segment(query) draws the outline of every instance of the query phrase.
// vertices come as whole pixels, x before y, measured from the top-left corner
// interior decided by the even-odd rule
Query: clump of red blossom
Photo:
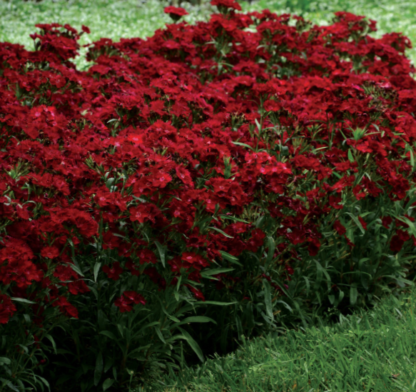
[[[175,22],[179,20],[182,16],[188,15],[188,13],[184,8],[180,7],[169,6],[164,8],[164,13],[169,14],[169,15]]]
[[[92,45],[87,58],[95,62],[87,72],[80,72],[70,60],[77,54],[80,34],[69,25],[38,25],[42,32],[33,35],[38,47],[33,53],[16,44],[0,43],[0,285],[0,323],[4,326],[21,309],[10,298],[27,298],[38,303],[28,308],[39,326],[44,320],[38,309],[51,307],[68,317],[80,317],[72,302],[75,296],[89,295],[91,288],[74,262],[73,253],[81,254],[100,242],[103,251],[114,251],[121,259],[109,259],[92,273],[111,284],[134,277],[160,291],[182,282],[198,300],[209,299],[209,290],[220,290],[246,283],[252,288],[257,280],[268,281],[278,294],[288,285],[274,283],[270,275],[260,273],[248,282],[245,266],[237,261],[250,255],[270,264],[270,272],[285,282],[293,282],[298,261],[318,260],[322,251],[330,247],[359,253],[352,231],[371,236],[375,226],[385,231],[391,255],[408,255],[416,244],[416,237],[407,224],[414,221],[408,209],[416,203],[408,195],[416,179],[413,160],[416,137],[416,81],[410,76],[416,71],[404,54],[411,42],[401,34],[391,33],[377,39],[366,34],[376,30],[374,22],[346,12],[338,12],[331,26],[311,26],[301,17],[284,16],[265,11],[240,14],[241,6],[232,0],[211,0],[222,12],[192,26],[185,23],[170,24],[147,39],[99,40]],[[136,304],[146,305],[146,298],[134,290],[127,290],[114,302],[121,312],[131,312]],[[212,283],[202,275],[215,265],[236,267],[234,273],[218,274],[218,282]],[[383,198],[386,208],[352,215],[347,206],[363,202],[369,208]],[[167,7],[164,11],[176,18],[187,14],[183,8]],[[342,276],[358,266],[337,260]],[[400,217],[392,207],[399,204],[407,208]]]
[[[115,305],[119,308],[121,313],[130,312],[133,308],[134,305],[139,304],[145,305],[146,304],[146,300],[144,299],[142,295],[133,291],[124,291],[121,297],[119,298],[115,301]]]

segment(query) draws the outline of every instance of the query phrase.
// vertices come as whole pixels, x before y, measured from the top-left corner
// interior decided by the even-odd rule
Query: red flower
[[[41,256],[44,257],[51,259],[53,259],[59,256],[59,249],[55,246],[51,246],[53,247],[47,247],[43,248],[41,252]]]
[[[16,308],[12,301],[8,296],[4,294],[0,294],[0,324],[6,324],[11,316],[16,312]]]
[[[63,297],[64,296],[59,296],[57,301],[54,301],[52,304],[53,307],[59,307],[60,311],[64,314],[69,317],[77,318],[78,320],[78,312],[77,308],[68,302],[67,298]]]
[[[143,139],[144,135],[143,134],[137,135],[139,134],[130,134],[129,136],[128,134],[127,140],[131,141],[136,144],[141,144],[143,143]]]
[[[293,275],[294,273],[294,272],[293,268],[289,265],[285,265],[285,268],[289,275]]]
[[[396,253],[400,252],[405,242],[409,240],[410,239],[410,235],[406,232],[402,230],[397,230],[397,234],[392,237],[390,244],[390,248],[395,255]]]
[[[367,230],[367,224],[362,217],[359,216],[358,219],[363,227],[365,229],[363,230]]]
[[[186,285],[194,295],[195,297],[196,298],[201,300],[205,302],[206,300],[202,292],[196,289],[192,286],[190,285]]]
[[[242,10],[242,9],[239,3],[234,0],[211,0],[210,4],[214,6],[222,7],[227,8],[238,10]]]
[[[165,7],[164,12],[168,14],[171,18],[172,20],[176,22],[177,21],[183,16],[188,15],[188,12],[184,9],[180,7],[168,6],[170,7]]]
[[[202,268],[207,267],[209,266],[209,262],[199,255],[191,252],[186,252],[182,254],[181,260],[185,263],[184,267],[188,269],[190,265],[191,266],[198,270]]]
[[[118,262],[114,262],[110,269],[110,267],[106,265],[102,267],[103,272],[111,279],[116,281],[119,280],[120,276],[123,272],[124,271],[123,268],[120,267],[120,263]]]
[[[334,223],[334,227],[336,231],[337,231],[339,235],[344,235],[346,232],[346,230],[344,226],[343,226],[339,220],[336,220]]]
[[[165,13],[179,16],[183,16],[188,15],[188,13],[184,8],[180,7],[168,6],[169,7],[165,7],[164,10]]]
[[[146,301],[143,296],[133,291],[125,291],[120,298],[119,298],[115,301],[115,305],[119,308],[121,313],[129,312],[132,310],[134,305],[139,303],[145,306],[146,302]]]
[[[389,229],[389,227],[391,224],[393,220],[392,217],[388,216],[382,218],[382,224],[384,228]]]
[[[84,293],[91,291],[90,290],[86,284],[84,280],[80,280],[73,282],[69,282],[67,286],[69,291],[72,295],[76,295]]]

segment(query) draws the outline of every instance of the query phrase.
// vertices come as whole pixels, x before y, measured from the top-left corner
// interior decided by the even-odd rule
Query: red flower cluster
[[[168,14],[174,21],[178,21],[182,16],[188,15],[188,13],[184,8],[180,7],[169,6],[164,8],[164,12]]]
[[[188,15],[188,13],[184,8],[180,7],[168,6],[169,7],[165,7],[164,10],[165,13],[179,16],[183,16]]]
[[[115,305],[121,310],[119,311],[123,313],[127,312],[130,312],[135,304],[139,304],[145,305],[146,301],[143,297],[143,296],[133,291],[125,291],[120,298],[119,298],[115,301]]]
[[[6,324],[11,316],[15,313],[17,309],[16,308],[12,301],[7,295],[1,294],[0,295],[0,324]]]
[[[301,17],[294,17],[296,25],[290,24],[291,16],[264,12],[236,13],[241,7],[233,0],[212,0],[212,4],[232,10],[192,26],[185,23],[169,25],[149,39],[122,39],[117,43],[104,38],[91,45],[87,58],[95,63],[87,72],[78,71],[70,60],[77,54],[79,33],[69,25],[38,25],[42,33],[33,35],[38,50],[31,52],[16,44],[0,43],[0,214],[2,231],[0,245],[1,323],[16,311],[8,296],[35,292],[39,303],[46,306],[50,302],[68,316],[77,317],[77,312],[66,298],[89,291],[73,264],[72,249],[80,252],[95,244],[101,231],[104,249],[115,249],[124,260],[101,268],[108,278],[116,281],[125,274],[146,275],[160,289],[166,288],[164,270],[178,277],[184,270],[199,283],[202,269],[210,266],[212,260],[225,263],[220,250],[237,258],[243,252],[257,252],[264,245],[265,229],[255,225],[255,213],[264,215],[276,222],[276,236],[283,238],[282,246],[306,250],[312,256],[317,255],[324,240],[319,225],[331,212],[342,210],[345,197],[370,200],[384,193],[391,201],[404,200],[415,178],[410,147],[416,139],[416,81],[409,75],[415,70],[403,53],[410,43],[402,34],[390,33],[377,40],[365,34],[375,30],[375,22],[344,12],[337,13],[333,26],[309,26]],[[127,312],[134,303],[146,303],[140,295],[127,291],[115,304]],[[392,240],[391,251],[398,252],[409,237],[401,231]],[[336,219],[333,232],[345,236],[345,223]],[[395,218],[382,224],[401,228],[402,222]],[[169,7],[166,12],[180,16],[185,12]],[[238,223],[230,222],[229,217],[241,217]],[[201,292],[192,290],[198,298],[204,298]],[[362,228],[366,230],[366,222],[360,218]],[[342,240],[353,246],[347,236]]]
[[[233,0],[211,0],[210,4],[214,6],[222,7],[226,9],[239,10],[241,10],[242,9],[240,5],[237,1]]]

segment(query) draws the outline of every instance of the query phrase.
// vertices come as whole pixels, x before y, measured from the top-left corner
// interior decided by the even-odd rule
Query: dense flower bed
[[[104,38],[92,44],[87,58],[95,64],[86,72],[79,72],[70,60],[77,54],[79,33],[69,25],[37,25],[41,32],[33,35],[37,51],[29,52],[19,45],[0,42],[0,328],[13,344],[34,341],[38,350],[31,359],[33,367],[46,360],[46,341],[59,347],[61,342],[52,336],[57,325],[88,318],[98,305],[104,309],[99,330],[111,340],[103,321],[140,311],[160,303],[151,297],[156,289],[167,302],[186,298],[187,302],[219,308],[213,301],[230,300],[247,310],[234,308],[237,334],[250,333],[260,319],[270,326],[278,324],[275,314],[293,307],[304,318],[294,294],[333,305],[364,303],[389,283],[403,283],[413,268],[405,268],[416,245],[416,232],[411,214],[414,203],[414,162],[416,83],[411,75],[415,70],[403,53],[411,45],[407,38],[395,32],[376,40],[366,34],[376,30],[376,22],[340,11],[331,26],[312,26],[300,17],[262,12],[238,13],[239,5],[231,0],[214,0],[220,11],[206,23],[169,25],[149,39],[123,39],[117,43]],[[174,323],[200,358],[198,333]],[[103,357],[101,350],[93,364],[93,385],[104,381]],[[216,334],[221,326],[215,309],[188,322],[217,321]],[[4,357],[11,370],[17,357],[29,352],[8,350]],[[166,12],[178,19],[185,13],[171,6]],[[112,291],[103,303],[98,300],[105,287]],[[103,383],[108,389],[118,377],[110,375]],[[167,339],[155,323],[148,328]],[[251,327],[242,321],[250,308]],[[12,383],[14,369],[2,377]]]

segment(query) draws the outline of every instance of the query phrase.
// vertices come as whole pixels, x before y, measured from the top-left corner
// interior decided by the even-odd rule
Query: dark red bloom
[[[343,226],[339,220],[336,220],[334,223],[334,227],[336,231],[337,231],[339,235],[344,235],[346,232],[346,230],[344,226]]]
[[[165,13],[179,16],[183,16],[188,15],[188,13],[184,8],[180,7],[168,6],[169,7],[165,7],[164,10]]]
[[[123,272],[124,271],[122,267],[120,266],[120,262],[114,262],[111,267],[106,265],[105,264],[102,268],[103,271],[108,277],[109,278],[116,281],[119,280],[120,276]]]
[[[5,324],[7,323],[9,319],[17,310],[11,299],[7,295],[3,294],[0,294],[0,324]]]
[[[169,7],[165,7],[164,12],[168,14],[174,22],[178,21],[183,16],[188,15],[188,12],[184,9],[180,7],[168,6]],[[160,102],[162,105],[163,108],[163,102]],[[171,42],[175,43],[174,41]]]
[[[56,307],[60,307],[59,308],[62,314],[64,314],[69,317],[78,318],[78,312],[77,308],[68,302],[67,298],[63,297],[64,296],[59,296],[57,301],[52,302],[52,306]]]
[[[222,7],[232,9],[238,10],[242,10],[241,6],[240,5],[237,1],[233,0],[211,0],[210,4],[214,6]]]
[[[133,291],[125,291],[120,298],[117,299],[114,304],[119,308],[121,313],[130,312],[133,308],[133,306],[140,303],[140,304],[145,305],[146,301],[143,296]]]

